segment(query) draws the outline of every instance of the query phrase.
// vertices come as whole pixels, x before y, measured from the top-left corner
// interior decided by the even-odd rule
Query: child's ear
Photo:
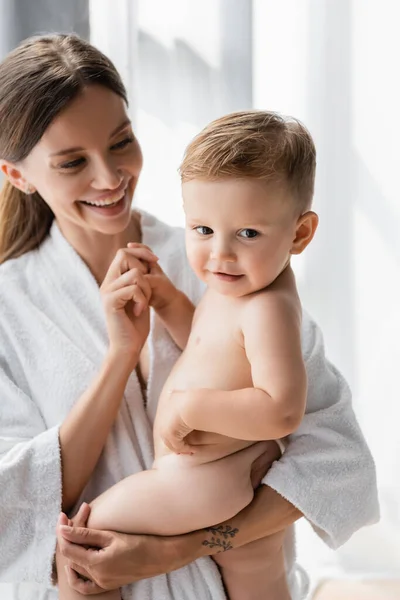
[[[308,211],[299,217],[296,227],[296,232],[290,252],[292,254],[300,254],[306,248],[313,238],[318,225],[318,215],[312,211]]]

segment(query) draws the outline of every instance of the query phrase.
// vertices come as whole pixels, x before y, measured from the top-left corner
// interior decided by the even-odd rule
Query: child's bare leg
[[[140,472],[121,481],[94,500],[91,504],[91,511],[87,526],[96,529],[102,529],[140,534],[174,535],[209,526],[210,522],[219,523],[238,513],[252,500],[254,491],[251,484],[250,473],[252,464],[265,450],[267,443],[261,442],[213,462],[196,465],[185,457],[172,455],[163,458],[156,469]],[[83,600],[84,596],[69,587],[64,567],[67,562],[57,548],[56,559],[60,600]],[[120,600],[121,596],[119,590],[90,597],[101,600]]]
[[[271,536],[253,542],[238,548],[216,555],[214,559],[220,567],[221,573],[229,600],[291,600],[286,578],[283,549],[283,540],[284,532],[280,532]]]
[[[261,442],[213,462],[195,465],[190,457],[174,455],[165,456],[158,463],[156,469],[140,472],[121,481],[105,492],[91,503],[92,508],[87,527],[140,534],[173,535],[185,533],[224,521],[239,512],[251,502],[254,493],[250,478],[251,465],[258,456],[265,451],[266,443]]]

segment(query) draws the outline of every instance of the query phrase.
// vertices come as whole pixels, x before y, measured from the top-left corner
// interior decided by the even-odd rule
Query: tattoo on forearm
[[[208,546],[211,548],[218,548],[218,552],[223,552],[233,548],[232,544],[229,540],[235,537],[239,530],[228,525],[225,526],[221,525],[220,526],[210,527],[204,529],[212,534],[211,540],[204,540],[201,545]]]

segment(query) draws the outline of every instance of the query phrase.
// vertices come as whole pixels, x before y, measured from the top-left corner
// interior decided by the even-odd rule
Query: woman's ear
[[[312,211],[308,211],[299,217],[296,227],[296,232],[290,252],[292,254],[300,254],[306,248],[313,238],[319,222],[318,215]]]
[[[15,165],[6,161],[0,161],[0,168],[2,172],[14,187],[26,194],[31,194],[35,192],[35,188],[26,181],[18,167]]]

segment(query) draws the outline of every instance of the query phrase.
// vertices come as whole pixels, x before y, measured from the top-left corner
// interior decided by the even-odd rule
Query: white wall
[[[299,549],[303,563],[317,575],[322,574],[322,568],[351,576],[379,574],[389,576],[400,575],[400,437],[397,424],[400,414],[397,372],[400,355],[400,206],[398,185],[400,124],[397,113],[400,102],[400,82],[398,74],[399,38],[397,34],[398,3],[388,0],[268,0],[254,0],[254,100],[256,108],[269,108],[301,118],[311,131],[316,141],[318,157],[315,208],[321,219],[318,233],[310,248],[295,264],[303,302],[320,323],[324,332],[329,355],[344,373],[352,385],[356,412],[377,463],[382,519],[378,525],[363,530],[336,553],[328,552],[303,525]]]
[[[177,171],[185,148],[194,135],[210,121],[223,114],[249,106],[251,102],[251,4],[246,0],[182,0],[138,0],[138,39],[137,85],[135,101],[137,109],[136,116],[137,132],[144,155],[144,166],[137,192],[138,205],[154,213],[167,222],[173,224],[183,224],[183,215],[179,175]]]

